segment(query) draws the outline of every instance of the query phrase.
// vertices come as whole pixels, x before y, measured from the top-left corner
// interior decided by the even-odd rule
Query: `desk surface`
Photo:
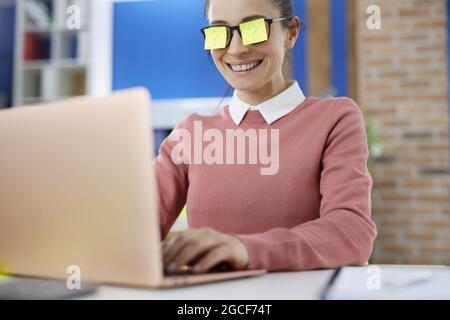
[[[320,270],[317,271],[270,273],[261,276],[193,286],[168,289],[140,289],[111,286],[100,286],[94,294],[81,297],[84,299],[127,299],[172,300],[242,300],[246,299],[253,300],[284,300],[319,299],[322,291],[326,286],[335,270]]]
[[[165,300],[260,300],[303,300],[320,299],[333,275],[335,270],[317,270],[315,271],[270,273],[257,277],[233,280],[208,284],[170,289],[141,289],[113,286],[100,286],[94,294],[81,297],[85,299],[134,299]],[[344,276],[340,273],[341,278],[338,277],[343,292],[336,297],[340,299],[450,299],[450,268],[443,266],[391,265],[377,265],[382,272],[383,281],[393,276],[415,273],[419,270],[426,270],[433,273],[432,279],[423,283],[413,284],[402,289],[374,291],[367,289],[366,284],[368,280],[373,274],[373,270],[368,270],[371,266],[345,268]]]
[[[78,298],[95,300],[102,299],[171,300],[308,300],[321,299],[326,290],[328,299],[370,299],[450,299],[450,266],[386,265],[366,265],[368,266],[342,268],[335,278],[335,270],[321,270],[297,272],[284,272],[270,273],[260,276],[199,285],[166,289],[151,289],[120,286],[100,285],[95,292],[88,295],[79,296]],[[30,286],[26,289],[38,294],[38,299],[42,298],[42,285],[46,286],[50,284],[38,281],[37,286]],[[51,288],[61,290],[61,285],[65,289],[65,281],[55,282]],[[0,278],[0,283],[14,282],[14,277]],[[9,290],[17,290],[10,287],[3,287],[5,293],[10,296]],[[329,286],[331,278],[333,284]],[[392,284],[396,284],[393,288]]]

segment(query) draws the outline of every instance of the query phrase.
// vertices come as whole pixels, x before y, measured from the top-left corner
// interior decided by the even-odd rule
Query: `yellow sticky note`
[[[259,19],[257,20],[251,21],[243,23],[240,26],[242,37],[243,45],[248,45],[266,41],[268,38],[265,20],[263,19]]]
[[[215,27],[211,28],[205,29],[205,50],[217,49],[226,47],[227,36],[227,32],[226,27]]]

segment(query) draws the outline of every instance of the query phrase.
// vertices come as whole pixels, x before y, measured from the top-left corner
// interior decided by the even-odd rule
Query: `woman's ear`
[[[288,37],[286,41],[286,48],[289,49],[293,49],[297,40],[299,36],[300,30],[300,21],[299,17],[295,16],[294,16],[291,21],[291,25],[289,29],[288,30]]]

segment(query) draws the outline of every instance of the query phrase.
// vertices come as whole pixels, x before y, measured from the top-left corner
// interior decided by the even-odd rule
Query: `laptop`
[[[0,273],[37,278],[65,280],[74,275],[71,271],[76,270],[82,282],[157,288],[167,288],[262,275],[266,270],[254,270],[217,272],[195,275],[164,275],[162,257],[156,183],[152,170],[153,148],[150,108],[150,94],[146,89],[136,88],[117,92],[108,96],[96,98],[84,97],[29,107],[14,108],[0,112]]]

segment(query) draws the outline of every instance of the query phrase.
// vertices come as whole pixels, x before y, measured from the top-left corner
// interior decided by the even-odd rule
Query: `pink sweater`
[[[180,145],[174,138],[176,130],[162,143],[159,155],[154,161],[159,192],[159,209],[162,237],[165,238],[184,205],[187,204],[189,228],[207,227],[237,236],[247,247],[249,254],[249,269],[286,270],[303,270],[365,264],[370,257],[377,229],[371,218],[371,197],[372,179],[367,169],[368,149],[364,121],[359,107],[350,98],[328,99],[308,98],[293,111],[269,125],[258,111],[248,111],[238,127],[232,120],[227,106],[211,116],[190,115],[175,128],[190,132],[194,141],[194,127],[201,121],[203,132],[210,128],[218,129],[226,137],[226,129],[256,129],[259,133],[266,129],[269,144],[271,140],[270,130],[279,129],[279,166],[271,168],[272,174],[263,176],[261,168],[266,168],[270,165],[248,163],[250,147],[246,148],[247,161],[243,164],[227,164],[225,157],[224,164],[194,164],[193,149],[191,163],[177,163],[172,154],[173,148]],[[226,155],[225,139],[222,147]],[[210,142],[203,141],[203,147],[207,146]],[[276,149],[267,148],[275,153]]]

